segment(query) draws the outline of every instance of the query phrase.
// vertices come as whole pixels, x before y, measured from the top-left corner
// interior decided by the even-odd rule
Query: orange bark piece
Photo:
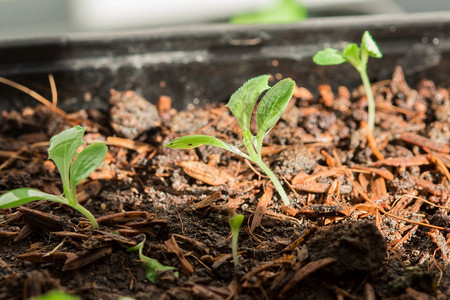
[[[179,164],[183,169],[186,174],[196,179],[213,186],[221,185],[233,180],[232,176],[225,172],[219,169],[208,165],[201,162],[193,161],[186,161]]]
[[[181,270],[182,273],[186,275],[191,275],[195,272],[192,266],[189,262],[185,257],[178,245],[174,237],[172,235],[171,238],[163,243],[168,247],[168,251],[173,253],[177,256],[180,261],[182,265]]]
[[[330,86],[331,85],[326,85],[322,84],[324,85],[319,85],[318,89],[322,99],[324,105],[328,107],[331,107],[333,104],[335,97]]]
[[[394,175],[388,170],[383,168],[374,168],[359,166],[357,165],[352,168],[365,171],[381,176],[385,179],[390,181],[394,179]]]
[[[128,149],[133,150],[139,153],[145,153],[154,150],[154,147],[148,144],[139,142],[124,138],[116,137],[108,137],[106,140],[106,145],[111,146],[122,147]]]
[[[267,186],[265,190],[263,195],[262,195],[256,208],[255,211],[250,228],[250,233],[254,233],[252,232],[260,225],[261,221],[266,209],[272,198],[273,194],[273,189],[271,186]]]
[[[367,123],[362,121],[361,123],[361,127],[365,129],[366,133],[366,137],[368,144],[368,145],[372,151],[372,152],[378,160],[382,160],[384,159],[384,155],[379,151],[375,138],[374,138],[372,130],[371,131],[367,124]]]
[[[147,216],[148,214],[147,212],[143,211],[126,211],[128,212],[124,212],[116,213],[100,217],[96,219],[98,223],[104,223],[102,222],[114,224],[123,223],[124,223],[135,220],[141,219]]]
[[[295,86],[294,92],[293,93],[293,97],[301,99],[308,101],[312,100],[313,98],[313,97],[312,93],[308,90],[306,88],[302,87]]]
[[[402,166],[403,167],[426,165],[430,164],[430,162],[428,158],[428,155],[416,155],[418,156],[406,157],[393,157],[380,160],[372,164],[374,166],[379,166],[384,165],[398,167]]]
[[[450,146],[446,144],[436,142],[430,139],[411,132],[405,132],[400,135],[399,139],[405,142],[424,148],[434,151],[446,153],[450,153]]]

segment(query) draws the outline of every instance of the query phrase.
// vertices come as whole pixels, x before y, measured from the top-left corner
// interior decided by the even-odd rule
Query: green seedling
[[[238,239],[239,231],[244,219],[244,215],[240,214],[234,214],[234,211],[229,217],[229,222],[232,232],[232,252],[234,265],[235,269],[237,268],[239,264],[238,257]]]
[[[375,123],[375,103],[368,75],[367,74],[367,64],[369,56],[377,58],[381,58],[382,54],[378,46],[371,36],[369,32],[365,31],[362,37],[361,46],[359,47],[356,43],[351,43],[346,46],[342,52],[339,51],[333,48],[327,48],[316,53],[313,58],[314,62],[319,65],[338,65],[348,61],[360,74],[366,94],[368,102],[368,126],[373,131]]]
[[[89,176],[103,161],[107,152],[107,148],[105,144],[101,142],[94,143],[86,147],[78,154],[77,149],[84,144],[83,140],[83,136],[86,129],[80,126],[75,126],[60,133],[54,136],[50,140],[50,144],[48,149],[49,159],[53,160],[59,171],[62,180],[63,188],[63,195],[55,195],[46,193],[37,189],[29,188],[18,188],[5,193],[0,196],[0,207],[2,209],[15,207],[39,200],[46,200],[61,203],[70,206],[85,216],[92,224],[94,228],[98,228],[98,224],[92,213],[79,204],[76,197],[76,186]]]
[[[267,175],[275,186],[285,205],[290,204],[287,194],[279,181],[273,172],[262,160],[261,151],[264,138],[279,120],[289,101],[293,93],[295,85],[294,81],[288,78],[280,81],[272,87],[268,86],[269,75],[261,75],[246,82],[230,97],[227,106],[236,118],[242,131],[244,145],[247,150],[247,153],[232,145],[214,137],[203,135],[190,135],[177,138],[164,145],[164,146],[177,149],[188,149],[198,147],[204,145],[210,145],[222,148],[251,161],[258,165]],[[268,90],[259,102],[256,111],[257,134],[253,135],[250,129],[250,125],[253,111],[257,101],[261,93],[268,89]]]
[[[137,245],[133,247],[127,248],[128,253],[129,252],[138,250],[139,258],[145,270],[146,276],[150,282],[155,283],[160,279],[162,273],[175,270],[177,268],[169,266],[166,266],[162,264],[157,260],[146,256],[142,253],[146,238],[144,237],[143,241]],[[178,278],[178,272],[174,272],[174,276]]]

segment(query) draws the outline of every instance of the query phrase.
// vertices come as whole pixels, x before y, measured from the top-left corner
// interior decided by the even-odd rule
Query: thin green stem
[[[254,162],[266,173],[266,174],[272,182],[281,197],[282,201],[283,201],[284,205],[290,205],[290,202],[288,197],[283,187],[278,179],[269,167],[263,162],[261,158],[260,158]]]
[[[232,230],[232,253],[235,270],[237,268],[239,264],[238,255],[238,241],[239,229],[237,230]]]
[[[366,94],[367,99],[368,103],[368,126],[371,131],[373,131],[375,126],[375,103],[370,82],[366,71],[365,68],[363,69],[358,69],[359,72],[361,77]]]
[[[92,213],[88,210],[78,203],[77,203],[71,207],[73,207],[75,209],[85,216],[92,224],[93,228],[96,229],[99,227],[98,223]]]

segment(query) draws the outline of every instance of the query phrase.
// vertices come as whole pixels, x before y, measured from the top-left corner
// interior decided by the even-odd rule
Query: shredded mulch
[[[122,296],[145,299],[446,299],[450,294],[450,184],[450,89],[423,78],[415,88],[408,87],[401,68],[396,67],[392,79],[373,84],[376,101],[376,128],[372,133],[365,124],[367,103],[362,87],[351,91],[345,87],[334,90],[328,85],[319,86],[316,92],[297,87],[293,98],[281,119],[265,140],[263,157],[282,181],[292,204],[284,207],[269,180],[254,165],[221,149],[208,146],[189,150],[177,150],[161,147],[165,143],[184,134],[204,134],[218,137],[236,145],[240,144],[240,128],[224,104],[213,104],[204,108],[191,107],[182,112],[171,109],[171,98],[162,95],[156,106],[151,104],[132,91],[111,91],[110,111],[84,110],[68,113],[56,109],[50,102],[16,111],[3,111],[0,132],[0,192],[20,187],[35,187],[49,193],[61,194],[62,186],[57,170],[46,154],[50,136],[77,123],[87,127],[86,142],[104,141],[110,148],[105,161],[78,189],[78,200],[97,217],[100,228],[94,231],[89,222],[69,207],[45,201],[39,201],[14,209],[0,210],[0,299],[18,299],[34,297],[53,289],[60,289],[87,299],[117,299]],[[165,265],[178,268],[179,276],[172,272],[161,274],[161,280],[155,283],[149,282],[136,252],[125,251],[143,240],[145,234],[146,240],[143,253]],[[229,210],[246,215],[239,237],[239,268],[234,269],[231,252],[231,230],[228,223]]]

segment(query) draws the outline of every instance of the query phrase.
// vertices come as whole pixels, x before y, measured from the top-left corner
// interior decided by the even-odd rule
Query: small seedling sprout
[[[155,283],[160,279],[161,274],[168,271],[172,271],[176,269],[175,267],[167,266],[161,264],[158,260],[148,257],[143,254],[143,248],[145,243],[146,237],[137,245],[133,247],[127,248],[128,253],[129,252],[138,250],[139,258],[145,270],[146,276],[150,282]],[[178,272],[174,272],[174,276],[178,278]]]
[[[382,54],[378,46],[371,36],[369,32],[365,31],[362,37],[361,46],[359,47],[356,43],[351,43],[346,46],[342,52],[332,48],[327,48],[316,53],[313,58],[314,62],[319,65],[338,65],[348,61],[359,73],[362,80],[368,102],[368,125],[371,131],[373,131],[375,123],[375,103],[367,71],[367,64],[369,56],[377,58],[381,58]]]
[[[177,138],[164,145],[164,146],[177,149],[188,149],[198,147],[204,145],[210,145],[222,148],[251,161],[258,165],[268,176],[277,190],[285,206],[290,204],[288,197],[280,182],[270,168],[263,162],[261,154],[263,139],[279,120],[289,101],[294,91],[295,83],[292,79],[287,78],[280,81],[272,87],[268,86],[269,75],[261,75],[246,82],[231,96],[227,106],[236,118],[241,128],[243,137],[243,143],[248,153],[242,152],[239,148],[214,137],[203,135],[190,135]],[[261,94],[264,90],[268,90],[259,102],[256,111],[257,134],[253,135],[250,129],[250,125],[253,111],[257,101]]]
[[[76,195],[76,186],[89,176],[103,161],[107,152],[107,148],[105,144],[101,142],[94,143],[86,147],[78,154],[77,149],[84,144],[83,137],[86,128],[79,126],[75,126],[64,131],[54,136],[50,140],[50,144],[48,149],[49,159],[53,160],[61,176],[63,187],[63,195],[55,195],[46,193],[37,189],[29,188],[19,188],[6,192],[0,196],[0,209],[17,207],[38,200],[46,200],[61,203],[70,206],[85,216],[92,224],[94,228],[98,228],[98,224],[92,213],[78,203]]]
[[[244,219],[244,215],[240,214],[235,214],[234,210],[229,216],[229,222],[232,232],[232,253],[235,270],[237,268],[239,264],[238,257],[238,239],[239,231]]]

